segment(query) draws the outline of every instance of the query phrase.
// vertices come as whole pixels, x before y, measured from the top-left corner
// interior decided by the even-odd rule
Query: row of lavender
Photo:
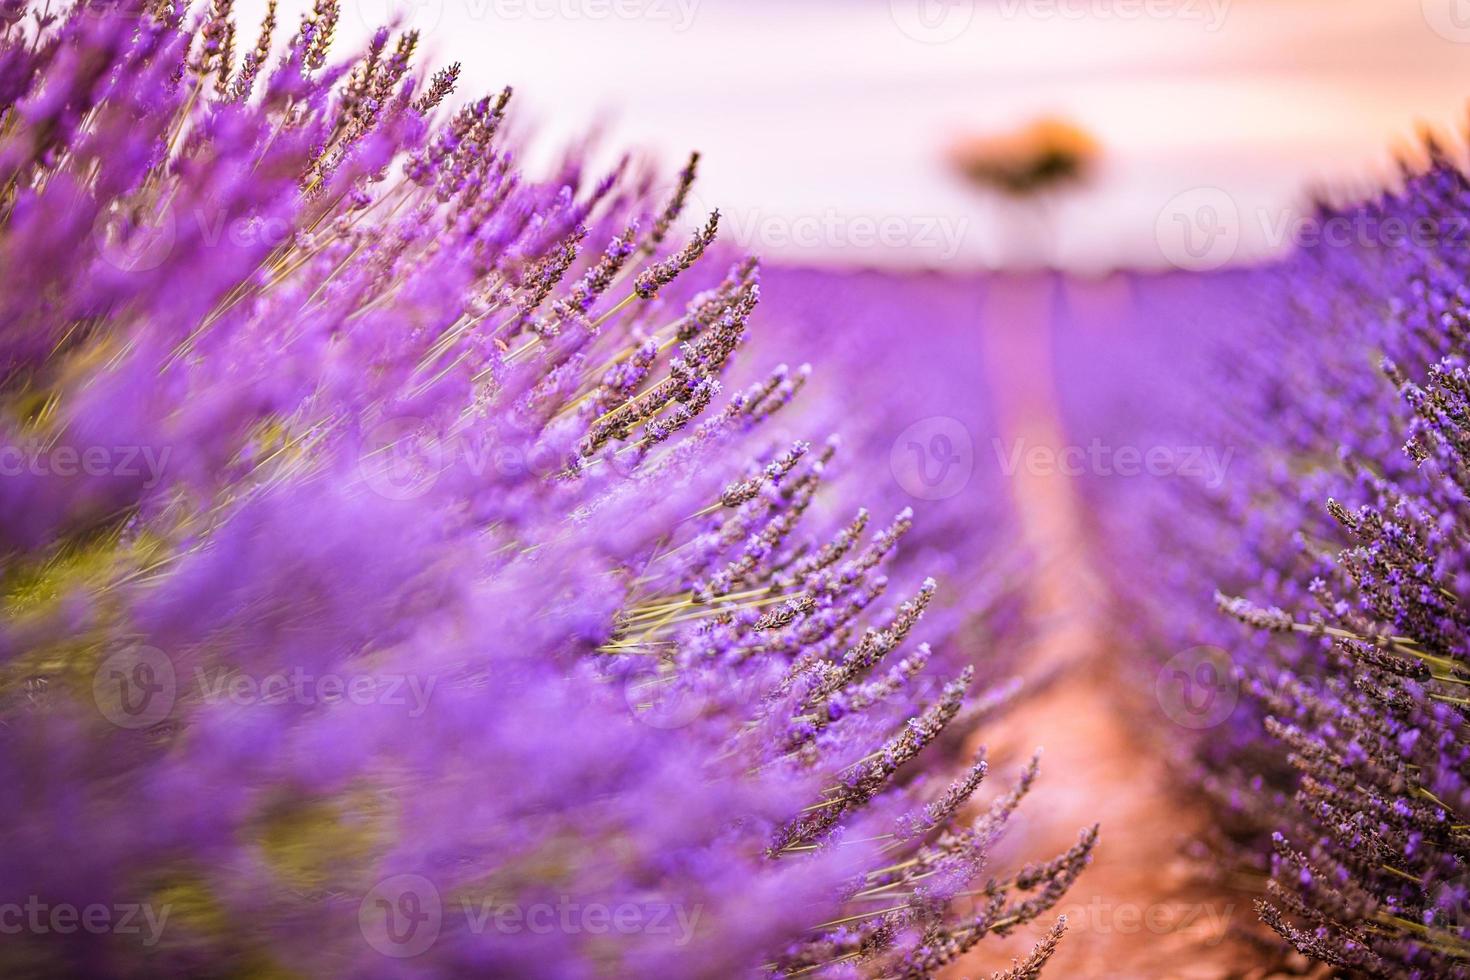
[[[1267,267],[1212,276],[1166,278],[1142,285],[1127,355],[1112,357],[1111,396],[1088,398],[1067,374],[1098,371],[1097,346],[1117,345],[1120,337],[1064,339],[1063,388],[1071,392],[1072,430],[1106,440],[1209,450],[1229,463],[1223,480],[1205,481],[1172,474],[1129,481],[1087,481],[1100,552],[1111,575],[1122,647],[1147,651],[1124,667],[1167,708],[1166,737],[1184,773],[1216,803],[1226,858],[1233,870],[1259,874],[1262,919],[1303,953],[1366,976],[1470,977],[1470,759],[1465,732],[1470,689],[1470,468],[1470,392],[1465,374],[1470,258],[1457,234],[1470,210],[1470,183],[1445,155],[1432,148],[1433,164],[1381,198],[1345,209],[1323,208],[1314,220],[1369,230],[1349,246],[1317,245]]]
[[[663,196],[656,177],[626,158],[597,174],[579,150],[545,181],[522,175],[503,127],[509,92],[452,109],[456,66],[422,79],[411,66],[416,37],[383,31],[348,61],[329,55],[338,4],[323,0],[293,29],[267,18],[258,41],[238,40],[227,0],[201,12],[133,2],[8,6],[0,29],[0,430],[0,898],[7,975],[289,972],[312,975],[928,975],[983,939],[1043,917],[1089,860],[1096,828],[1052,861],[989,870],[986,854],[1036,775],[1034,765],[966,814],[987,763],[968,754],[972,730],[1013,691],[999,668],[977,680],[972,662],[1003,664],[1024,638],[1010,575],[969,576],[962,606],[898,554],[915,520],[885,480],[835,479],[845,454],[798,397],[809,375],[777,365],[742,379],[731,368],[761,294],[756,262],[720,250],[717,214],[680,233],[694,162]],[[1013,976],[1034,976],[1057,943],[1060,923]],[[874,515],[849,501],[868,490],[888,512]],[[979,540],[1005,547],[1004,522]]]

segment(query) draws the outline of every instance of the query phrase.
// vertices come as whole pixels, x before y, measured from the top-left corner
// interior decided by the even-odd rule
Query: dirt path
[[[1204,826],[1205,815],[1171,784],[1161,759],[1140,744],[1122,706],[1129,703],[1098,628],[1099,588],[1085,548],[1079,500],[1069,477],[1031,474],[1022,466],[1014,478],[1014,491],[1027,541],[1043,559],[1032,597],[1034,615],[1051,625],[1039,661],[1069,664],[1061,679],[1005,719],[1003,744],[989,731],[994,774],[1008,776],[1038,746],[1044,747],[1041,777],[1022,809],[1021,825],[998,857],[1001,862],[1047,857],[1072,845],[1080,828],[1099,822],[1103,828],[1094,861],[1058,908],[1068,915],[1068,934],[1045,974],[1054,978],[1255,978],[1277,975],[1273,961],[1248,939],[1257,927],[1249,896],[1205,887],[1184,853]],[[1057,415],[1048,342],[1052,290],[1048,279],[1019,277],[996,280],[985,304],[988,385],[997,393],[1000,431],[1005,442],[1059,448],[1066,442]],[[952,977],[985,977],[1031,947],[1055,916],[1003,940],[992,938],[948,975]]]

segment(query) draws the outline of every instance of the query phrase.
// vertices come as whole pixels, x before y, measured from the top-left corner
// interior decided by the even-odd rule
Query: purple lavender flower
[[[1184,280],[1154,289],[1149,314],[1164,335],[1154,347],[1161,356],[1136,416],[1111,422],[1130,437],[1229,447],[1236,453],[1229,480],[1217,488],[1174,479],[1094,488],[1106,552],[1129,576],[1117,599],[1132,625],[1134,645],[1167,656],[1203,644],[1220,651],[1231,669],[1227,684],[1240,698],[1224,722],[1190,737],[1180,760],[1196,786],[1215,800],[1236,861],[1262,875],[1261,918],[1297,949],[1354,976],[1470,977],[1470,920],[1463,887],[1470,869],[1470,758],[1465,741],[1470,550],[1464,533],[1467,405],[1463,380],[1466,258],[1446,237],[1389,237],[1390,224],[1444,230],[1460,225],[1470,183],[1432,146],[1432,165],[1376,200],[1341,210],[1320,208],[1315,220],[1386,230],[1345,249],[1322,243],[1262,269]]]
[[[0,950],[7,973],[126,976],[287,971],[310,975],[929,975],[981,940],[1044,916],[1090,859],[1096,828],[1056,859],[983,878],[987,850],[1036,774],[975,816],[963,807],[987,773],[985,760],[952,755],[973,726],[965,701],[976,669],[958,663],[953,636],[989,631],[1001,646],[1013,624],[948,606],[925,644],[910,643],[939,588],[897,561],[912,513],[883,519],[826,492],[838,447],[790,416],[807,371],[731,372],[761,294],[758,264],[718,248],[713,219],[671,250],[694,163],[668,203],[627,191],[622,171],[587,180],[580,157],[545,182],[519,172],[500,132],[510,92],[450,109],[454,67],[423,80],[411,63],[418,38],[381,31],[350,61],[332,61],[336,0],[318,0],[273,64],[274,6],[255,40],[237,36],[228,2],[195,13],[122,0],[5,27],[0,40],[0,442],[8,468],[0,483],[0,810],[0,918],[26,923]],[[1017,970],[1030,975],[1052,954],[1058,929]],[[916,769],[953,769],[931,786]]]

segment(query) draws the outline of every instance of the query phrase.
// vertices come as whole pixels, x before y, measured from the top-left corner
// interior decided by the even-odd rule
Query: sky
[[[698,204],[723,210],[727,235],[763,254],[800,261],[858,265],[961,268],[1055,265],[1084,272],[1117,268],[1207,268],[1257,259],[1314,230],[1299,219],[1310,188],[1348,194],[1391,176],[1394,150],[1409,146],[1419,124],[1461,130],[1470,70],[1470,0],[627,0],[344,0],[341,39],[358,40],[395,15],[419,30],[433,60],[463,62],[462,97],[515,85],[518,124],[547,156],[596,124],[612,146],[645,150],[674,169],[692,147],[705,154]],[[1020,206],[975,189],[953,173],[949,152],[958,139],[1006,132],[1043,116],[1066,118],[1101,145],[1098,170],[1087,184]],[[237,2],[246,47],[264,0]],[[282,0],[283,23],[292,24],[302,0]]]

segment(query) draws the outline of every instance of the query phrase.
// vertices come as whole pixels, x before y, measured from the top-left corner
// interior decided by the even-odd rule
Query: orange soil
[[[1041,776],[1021,810],[1013,854],[998,854],[998,863],[1043,859],[1070,847],[1081,828],[1099,822],[1103,830],[1092,863],[1055,911],[1068,914],[1068,932],[1044,976],[1056,978],[1258,978],[1301,975],[1308,965],[1265,944],[1248,894],[1207,884],[1199,866],[1183,855],[1206,826],[1206,814],[1170,780],[1164,761],[1142,743],[1126,712],[1132,699],[1101,640],[1097,581],[1088,561],[1077,498],[1068,477],[1027,474],[1022,467],[1013,484],[1025,536],[1042,560],[1032,597],[1035,614],[1051,626],[1038,660],[1070,664],[1061,679],[1007,716],[1002,732],[988,731],[994,781],[1003,785],[1038,745],[1044,747]],[[985,317],[990,388],[998,393],[1001,437],[1033,445],[1062,446],[1047,346],[1050,303],[1049,280],[1017,277],[998,280],[990,289]],[[947,973],[950,978],[985,977],[1029,950],[1056,918],[1052,914],[1006,938],[991,937]]]

